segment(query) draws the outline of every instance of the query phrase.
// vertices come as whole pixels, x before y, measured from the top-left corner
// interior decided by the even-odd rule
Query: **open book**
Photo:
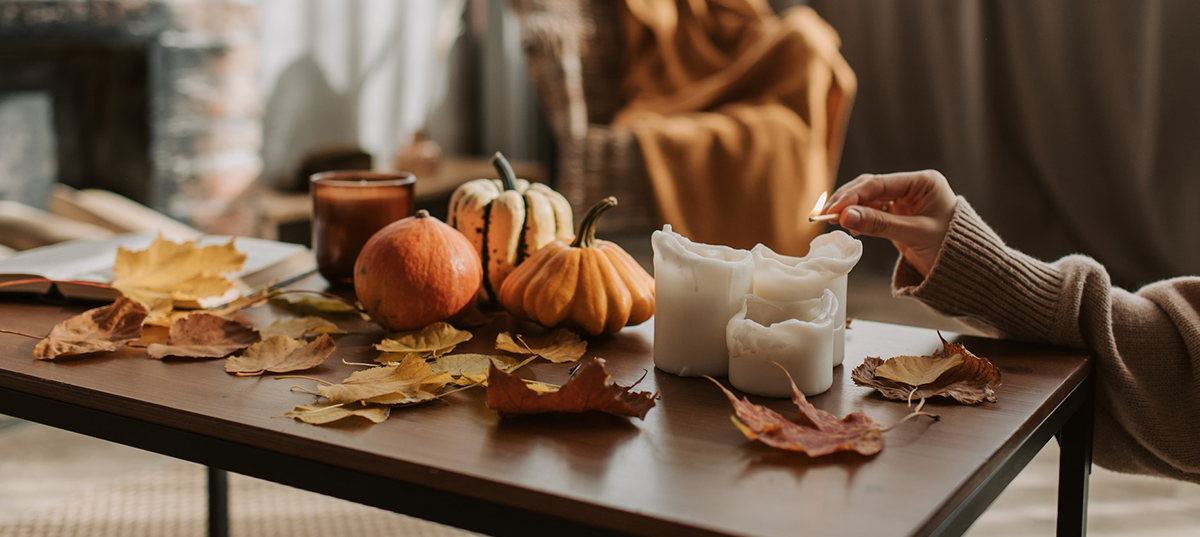
[[[18,292],[44,294],[58,293],[67,298],[107,301],[115,300],[121,294],[114,289],[72,282],[110,283],[114,279],[113,268],[119,246],[131,250],[144,250],[155,240],[156,233],[130,233],[103,239],[71,241],[24,251],[0,260],[0,283],[29,279],[49,279],[57,282],[38,281],[0,287],[0,292]],[[302,245],[245,237],[235,237],[234,247],[246,256],[242,270],[224,275],[234,282],[235,289],[222,296],[189,303],[176,303],[177,307],[193,308],[217,306],[267,287],[291,282],[314,271],[317,265],[310,251]],[[199,246],[229,243],[229,236],[203,236],[197,242]]]

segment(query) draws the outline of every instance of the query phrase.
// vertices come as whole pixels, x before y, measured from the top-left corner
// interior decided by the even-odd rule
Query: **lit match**
[[[823,192],[817,201],[812,210],[808,219],[809,223],[824,222],[829,222],[838,220],[839,216],[838,214],[826,214],[822,215],[818,214],[822,209],[827,198],[827,192]]]

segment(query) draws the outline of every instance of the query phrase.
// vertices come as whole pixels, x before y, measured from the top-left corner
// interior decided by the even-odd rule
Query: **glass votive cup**
[[[397,220],[413,215],[415,207],[414,188],[415,176],[407,172],[386,173],[363,170],[341,170],[317,173],[310,177],[310,194],[312,201],[312,245],[319,272],[334,286],[347,286],[353,284],[353,270],[358,254],[367,240],[380,229]]]

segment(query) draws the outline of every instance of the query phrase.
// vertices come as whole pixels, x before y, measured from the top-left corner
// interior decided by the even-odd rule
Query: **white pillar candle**
[[[833,379],[832,357],[834,316],[838,307],[837,301],[832,291],[826,289],[819,299],[784,302],[769,301],[753,295],[746,295],[741,310],[729,320],[726,334],[729,351],[729,380],[732,385],[745,393],[773,397],[789,397],[792,393],[785,369],[801,392],[807,396],[821,394],[831,387]]]
[[[667,225],[652,234],[655,286],[654,342],[654,364],[659,369],[682,376],[723,376],[727,374],[729,361],[725,335],[727,323],[741,306],[742,296],[751,293],[754,271],[753,259],[749,251],[735,249],[725,246],[696,243],[672,231],[671,226]]]
[[[809,253],[803,257],[794,257],[778,254],[762,244],[756,245],[752,251],[755,264],[754,294],[768,300],[785,302],[819,298],[825,289],[831,290],[837,299],[838,309],[834,318],[834,343],[832,353],[832,366],[836,367],[843,362],[846,312],[846,297],[848,274],[862,256],[862,243],[845,232],[836,230],[816,237],[811,241]]]

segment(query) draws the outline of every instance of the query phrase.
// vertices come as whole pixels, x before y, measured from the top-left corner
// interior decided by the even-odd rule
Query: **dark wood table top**
[[[644,421],[600,415],[560,415],[502,418],[486,407],[484,389],[469,389],[438,402],[393,410],[389,421],[376,425],[354,420],[329,426],[316,426],[274,417],[316,398],[289,390],[289,386],[314,382],[263,377],[238,378],[224,373],[222,360],[158,361],[133,348],[109,355],[51,362],[33,360],[34,340],[0,333],[0,388],[238,443],[265,455],[280,454],[380,476],[402,491],[408,485],[592,525],[602,530],[644,535],[928,535],[936,529],[1007,460],[1090,373],[1090,359],[1085,352],[980,338],[957,338],[976,354],[990,358],[1004,373],[997,403],[972,406],[932,403],[926,408],[941,415],[938,423],[918,418],[886,433],[884,450],[873,458],[845,452],[814,460],[803,454],[776,451],[746,439],[730,422],[731,407],[722,393],[707,379],[678,377],[652,369],[653,320],[611,336],[590,339],[587,355],[603,357],[614,380],[626,386],[645,376],[636,389],[662,392]],[[911,410],[852,383],[848,373],[866,357],[930,352],[940,344],[935,331],[855,320],[847,333],[845,365],[835,370],[833,388],[810,402],[839,416],[860,410],[887,426]],[[53,324],[84,308],[17,301],[0,303],[0,328],[44,335]],[[337,383],[359,367],[341,363],[371,361],[381,331],[342,336],[328,363],[305,374]],[[572,364],[533,363],[522,370],[522,376],[562,384]],[[496,331],[514,326],[505,316],[454,352],[491,352]],[[755,398],[788,417],[796,415],[790,400]],[[255,314],[276,315],[267,307]]]

